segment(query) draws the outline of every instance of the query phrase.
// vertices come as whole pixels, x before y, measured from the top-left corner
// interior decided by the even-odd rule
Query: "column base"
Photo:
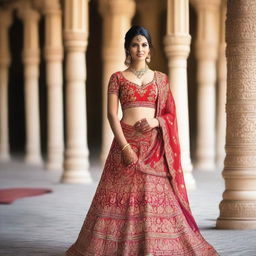
[[[5,161],[9,161],[10,159],[10,154],[6,152],[1,152],[0,155],[0,161],[4,162]]]
[[[61,183],[79,184],[91,184],[93,181],[91,176],[88,170],[84,169],[82,170],[65,170],[61,179]]]
[[[48,161],[46,164],[46,169],[49,170],[63,170],[63,162],[61,161]]]
[[[81,150],[76,150],[73,148],[69,148],[71,149],[66,149],[64,156],[64,162],[63,167],[64,169],[62,177],[60,182],[63,183],[78,183],[87,184],[92,183],[92,178],[89,171],[89,161],[88,157],[89,153],[87,149]]]
[[[256,219],[252,220],[247,220],[231,219],[227,219],[219,217],[217,220],[216,224],[216,228],[219,229],[229,229],[246,230],[256,230]]]
[[[27,164],[40,165],[44,162],[43,161],[40,155],[26,155],[25,157],[25,161]]]

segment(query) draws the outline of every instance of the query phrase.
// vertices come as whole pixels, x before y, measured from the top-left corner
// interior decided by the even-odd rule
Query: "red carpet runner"
[[[52,192],[52,190],[51,189],[35,188],[12,188],[8,189],[0,189],[0,204],[10,204],[17,199],[20,198],[26,197],[39,195]]]

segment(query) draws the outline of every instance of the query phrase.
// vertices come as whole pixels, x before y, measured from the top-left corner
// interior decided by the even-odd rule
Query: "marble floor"
[[[25,187],[41,187],[53,189],[53,193],[20,199],[9,205],[0,205],[0,256],[63,256],[65,251],[77,237],[79,231],[95,191],[97,183],[101,174],[102,168],[95,163],[89,168],[94,181],[91,185],[60,184],[61,171],[47,171],[42,167],[26,165],[23,161],[17,159],[10,162],[4,163],[0,163],[0,188]],[[224,185],[220,170],[213,172],[202,172],[194,170],[194,174],[197,184],[197,189],[193,191],[189,191],[189,195],[192,211],[202,233],[208,242],[211,243],[222,256],[256,256],[256,230],[245,231],[229,230],[219,230],[215,229],[215,225],[219,212],[218,207],[224,187]]]

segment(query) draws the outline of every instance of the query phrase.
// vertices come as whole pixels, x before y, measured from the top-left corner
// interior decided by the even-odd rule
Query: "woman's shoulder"
[[[160,82],[169,83],[168,80],[169,82],[168,78],[168,75],[160,71],[155,70],[155,73],[157,77]]]
[[[116,71],[110,75],[110,78],[117,77],[120,75],[121,71]]]
[[[114,82],[119,83],[120,81],[121,71],[117,71],[113,73],[112,73],[109,78],[110,83],[111,82]]]
[[[155,73],[159,75],[158,76],[165,78],[167,77],[168,79],[168,75],[166,74],[161,71],[157,70],[155,70]]]

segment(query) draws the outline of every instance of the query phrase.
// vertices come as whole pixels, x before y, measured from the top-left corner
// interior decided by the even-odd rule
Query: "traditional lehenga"
[[[121,121],[121,125],[126,138],[138,156],[138,163],[127,166],[124,165],[121,156],[121,149],[114,137],[109,154],[105,163],[104,169],[93,200],[76,242],[66,251],[66,256],[204,256],[218,255],[214,248],[206,242],[200,233],[190,209],[180,159],[180,150],[177,127],[175,104],[169,87],[167,75],[155,70],[154,80],[141,87],[129,81],[119,72],[114,73],[111,77],[109,82],[108,93],[117,93],[123,109],[127,107],[136,106],[136,104],[156,108],[156,117],[159,121],[160,126],[142,134],[133,127]]]

